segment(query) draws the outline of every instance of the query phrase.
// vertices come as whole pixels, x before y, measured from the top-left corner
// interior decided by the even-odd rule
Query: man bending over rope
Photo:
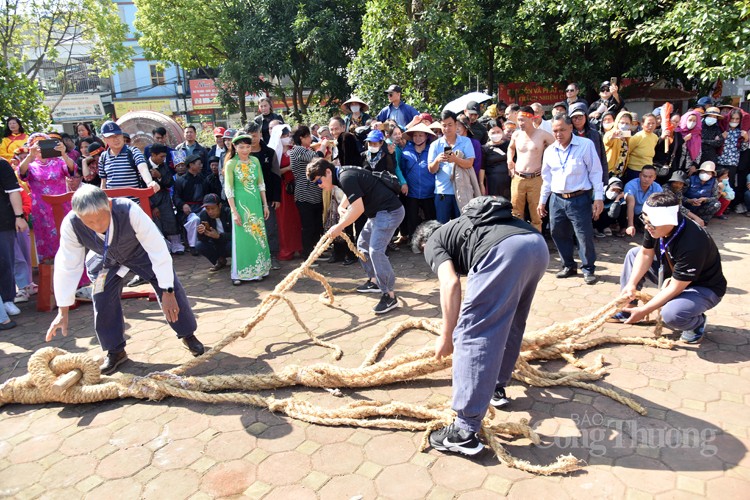
[[[75,290],[85,263],[93,285],[93,299],[95,330],[100,344],[108,353],[101,367],[101,372],[107,375],[114,373],[119,366],[128,359],[125,349],[124,324],[120,297],[123,286],[123,277],[131,270],[152,284],[167,320],[174,331],[194,356],[204,354],[204,347],[194,335],[197,324],[184,290],[173,269],[173,264],[165,240],[154,223],[137,204],[125,198],[109,199],[104,190],[84,183],[71,198],[72,210],[65,218],[61,226],[60,248],[55,258],[54,277],[54,289],[59,312],[48,329],[46,340],[51,341],[59,328],[66,337],[68,332],[68,310],[75,300]]]
[[[412,248],[417,253],[424,250],[426,260],[439,279],[443,323],[441,336],[436,341],[435,354],[437,358],[453,354],[453,408],[458,415],[453,423],[430,434],[430,444],[434,449],[472,455],[479,453],[485,445],[476,437],[489,404],[499,408],[509,404],[505,391],[519,354],[527,319],[536,288],[549,263],[549,252],[543,237],[529,224],[511,216],[511,203],[501,197],[477,197],[464,207],[462,215],[442,226],[437,221],[428,221],[418,227],[412,241]],[[461,303],[460,274],[467,275],[466,292]]]
[[[681,214],[679,199],[670,191],[651,194],[644,204],[641,218],[646,230],[642,246],[631,249],[626,256],[621,277],[621,291],[633,300],[636,291],[641,289],[646,278],[659,285],[660,291],[647,303],[639,307],[636,301],[631,302],[631,306],[611,317],[610,322],[638,323],[646,316],[661,307],[662,319],[668,327],[682,331],[681,340],[690,344],[700,343],[704,335],[706,326],[706,311],[716,306],[726,292],[727,282],[722,271],[720,255],[715,243],[705,229]]]

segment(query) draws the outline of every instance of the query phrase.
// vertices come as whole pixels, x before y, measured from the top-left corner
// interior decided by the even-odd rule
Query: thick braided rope
[[[303,274],[319,281],[325,288],[325,302],[333,304],[333,290],[324,277],[308,267],[331,242],[325,236],[302,266],[288,275],[261,304],[257,311],[241,330],[228,335],[207,354],[167,372],[155,372],[145,377],[125,376],[119,378],[101,377],[97,364],[86,355],[68,353],[58,348],[42,348],[29,359],[29,374],[8,381],[0,387],[0,404],[13,402],[31,404],[48,402],[83,403],[128,397],[159,399],[169,396],[211,403],[234,403],[258,406],[312,423],[327,425],[347,425],[424,431],[422,449],[426,448],[430,432],[452,421],[454,414],[449,410],[396,402],[385,403],[361,401],[330,410],[291,398],[279,400],[254,394],[218,391],[270,389],[297,385],[326,388],[336,387],[357,388],[378,386],[425,376],[451,366],[451,356],[435,360],[431,348],[400,355],[384,361],[376,362],[383,350],[407,329],[421,329],[438,335],[440,326],[430,321],[411,319],[393,327],[370,351],[359,368],[347,369],[322,363],[305,367],[290,366],[277,373],[262,375],[232,375],[185,377],[180,374],[214,356],[232,342],[247,335],[280,300],[287,303],[296,319],[314,343],[332,349],[339,357],[341,352],[335,345],[321,341],[306,327],[292,303],[284,295]],[[573,342],[599,329],[608,316],[621,309],[628,301],[618,298],[589,315],[574,321],[555,325],[527,336],[513,376],[531,385],[543,387],[565,385],[599,392],[640,412],[646,412],[637,403],[613,390],[587,383],[604,375],[601,355],[591,367],[572,356],[575,351],[606,343],[640,344],[669,349],[673,343],[665,339],[607,336]],[[523,435],[538,444],[538,437],[525,422],[494,424],[487,420],[483,423],[482,434],[502,463],[537,474],[565,473],[578,468],[578,461],[571,456],[559,457],[553,465],[540,466],[514,459],[493,436],[500,434]],[[527,361],[562,358],[582,370],[577,372],[548,372],[532,367]],[[80,369],[83,374],[82,380],[62,394],[56,394],[50,389],[57,377],[74,369]],[[350,240],[344,236],[349,247],[356,250]]]

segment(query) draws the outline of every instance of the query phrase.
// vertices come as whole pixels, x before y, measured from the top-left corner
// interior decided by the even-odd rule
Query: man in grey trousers
[[[485,447],[477,435],[489,404],[499,408],[509,404],[505,391],[519,354],[527,319],[536,288],[549,263],[549,252],[542,236],[529,224],[511,216],[511,203],[502,197],[479,197],[471,201],[464,209],[461,216],[442,226],[436,221],[425,222],[415,232],[412,241],[413,251],[424,250],[425,258],[439,279],[443,321],[441,334],[436,343],[435,354],[437,358],[453,354],[453,408],[458,415],[453,423],[430,434],[430,443],[434,449],[476,456]],[[467,276],[466,289],[462,304],[459,274]]]
[[[194,335],[197,324],[184,290],[173,269],[173,264],[165,240],[154,223],[137,204],[125,198],[109,199],[104,191],[91,185],[83,184],[71,198],[72,210],[65,218],[61,227],[60,248],[55,258],[54,289],[59,312],[48,329],[46,340],[51,341],[59,328],[66,337],[68,330],[68,309],[75,301],[75,290],[85,264],[92,282],[95,331],[102,347],[108,354],[101,367],[102,374],[112,374],[126,359],[123,315],[120,297],[124,283],[122,278],[131,270],[150,283],[156,292],[167,321],[190,352],[196,357],[204,353],[204,347]]]

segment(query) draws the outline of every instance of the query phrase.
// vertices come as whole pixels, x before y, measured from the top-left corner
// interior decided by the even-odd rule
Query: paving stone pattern
[[[370,498],[421,499],[524,497],[561,498],[748,498],[750,487],[748,412],[750,405],[750,314],[749,309],[750,219],[736,216],[710,225],[721,251],[730,292],[709,316],[707,339],[699,346],[680,346],[670,351],[615,344],[579,354],[588,361],[603,353],[609,374],[597,384],[629,392],[649,410],[644,417],[607,398],[582,390],[567,388],[534,389],[515,382],[507,389],[513,400],[512,410],[497,415],[498,420],[527,418],[542,437],[542,446],[532,447],[524,438],[506,443],[514,455],[543,465],[568,452],[588,463],[584,470],[565,477],[538,477],[502,466],[489,453],[472,460],[431,451],[418,452],[421,434],[374,429],[330,428],[307,424],[252,407],[201,404],[173,399],[156,402],[125,400],[75,406],[53,404],[37,406],[10,405],[0,408],[0,496],[19,498],[141,498],[196,499],[226,497],[278,499],[327,499]],[[340,344],[345,353],[339,365],[357,367],[370,347],[393,325],[409,317],[439,318],[438,283],[421,257],[403,249],[392,256],[402,308],[381,318],[372,314],[377,295],[340,295],[334,309],[318,304],[319,284],[303,279],[290,295],[308,326],[323,339]],[[232,287],[227,272],[209,273],[207,260],[189,255],[176,258],[176,267],[199,319],[198,337],[209,346],[243,324],[266,293],[301,261],[289,262],[261,283]],[[330,352],[310,343],[285,306],[279,304],[253,332],[194,373],[264,373],[289,365],[331,361]],[[580,278],[555,280],[556,252],[535,298],[528,324],[529,331],[586,314],[616,297],[623,255],[635,241],[610,238],[597,241],[599,284],[587,287]],[[169,369],[190,357],[168,328],[155,303],[130,299],[125,305],[130,360],[122,371],[137,374]],[[361,391],[345,391],[345,400],[317,390],[280,390],[267,392],[279,398],[294,396],[329,408],[358,399],[397,400],[421,404],[450,402],[450,376],[447,370],[422,380]],[[0,334],[0,381],[25,373],[28,355],[42,346],[52,313],[36,313],[34,301],[23,305],[18,328]],[[71,335],[50,343],[70,351],[102,355],[93,333],[91,307],[86,305],[71,313]],[[325,263],[319,269],[335,286],[352,287],[362,281],[361,269]],[[425,332],[408,332],[386,351],[385,358],[425,346],[433,340]],[[604,331],[630,335],[647,334],[643,327],[607,325]],[[547,362],[544,369],[562,369],[563,362]]]

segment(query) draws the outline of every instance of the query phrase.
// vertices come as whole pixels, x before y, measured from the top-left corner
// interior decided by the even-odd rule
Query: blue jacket
[[[408,197],[418,199],[426,199],[434,197],[435,185],[435,174],[430,173],[428,169],[428,161],[429,147],[426,147],[421,153],[417,153],[414,144],[408,141],[402,153],[401,162],[401,170],[406,180],[408,187]]]

